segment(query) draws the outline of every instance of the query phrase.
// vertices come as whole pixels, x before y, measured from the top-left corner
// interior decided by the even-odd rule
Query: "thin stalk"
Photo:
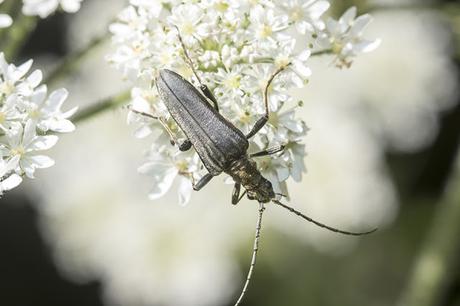
[[[79,123],[91,118],[103,112],[120,106],[124,104],[128,101],[130,97],[130,91],[126,91],[112,97],[107,98],[85,108],[80,111],[78,111],[76,115],[72,118],[72,122]]]
[[[460,168],[458,165],[456,171],[450,183],[442,201],[438,205],[425,241],[416,260],[406,288],[399,302],[398,306],[432,306],[439,305],[441,298],[450,284],[456,271],[458,272],[460,251]]]
[[[44,83],[51,87],[53,83],[54,84],[58,81],[64,78],[72,72],[84,59],[90,55],[99,47],[107,41],[108,41],[108,36],[105,34],[92,40],[86,47],[71,54],[66,57],[49,75],[45,78]]]
[[[1,13],[5,13],[11,16],[14,20],[16,16],[16,13],[20,10],[22,3],[21,1],[13,0],[7,0],[7,1],[1,4],[0,7]],[[2,50],[4,45],[3,40],[4,38],[6,33],[8,32],[9,28],[3,28],[1,29],[0,30],[0,45]]]
[[[326,49],[324,50],[316,51],[311,53],[310,57],[312,57],[324,55],[328,55],[333,53],[332,49]]]
[[[14,60],[18,53],[24,45],[27,40],[29,36],[34,30],[38,22],[38,18],[35,16],[28,16],[21,14],[19,14],[14,21],[13,25],[9,29],[8,27],[7,35],[3,49],[3,51],[8,62]]]

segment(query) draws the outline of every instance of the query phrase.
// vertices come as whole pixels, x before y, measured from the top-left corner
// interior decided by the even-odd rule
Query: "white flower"
[[[356,7],[352,7],[343,14],[338,21],[331,18],[327,21],[325,30],[319,34],[318,41],[320,46],[326,49],[331,49],[333,53],[337,55],[337,65],[341,67],[343,66],[348,67],[351,65],[352,60],[356,55],[374,50],[378,47],[381,41],[380,39],[372,40],[367,40],[362,38],[364,29],[371,22],[372,18],[369,14],[362,15],[356,18],[357,11]]]
[[[27,74],[32,65],[32,60],[28,60],[28,61],[17,67],[13,64],[8,64],[5,60],[4,54],[0,52],[0,72],[1,76],[0,85],[0,95],[8,96],[9,95],[16,92],[16,86],[19,81]]]
[[[1,145],[0,150],[3,156],[14,157],[19,156],[18,164],[19,172],[23,173],[30,178],[34,177],[35,168],[47,168],[54,165],[54,161],[46,155],[35,155],[36,151],[48,150],[56,144],[58,137],[54,135],[44,136],[37,136],[35,123],[31,120],[26,123],[24,128],[21,127],[6,134],[8,144]]]
[[[162,151],[167,150],[164,146],[162,148],[154,147],[149,154],[148,161],[138,169],[139,172],[153,177],[153,188],[149,194],[149,198],[153,200],[160,198],[170,189],[175,178],[178,177],[179,181],[179,204],[184,205],[189,202],[192,190],[193,190],[190,178],[198,169],[199,160],[197,155],[195,154],[191,156],[183,157],[188,154],[170,153],[166,153],[166,159]]]
[[[66,12],[73,13],[77,12],[80,8],[82,0],[23,0],[24,4],[22,11],[26,15],[39,16],[42,18],[46,18],[57,10],[59,6]]]
[[[0,129],[5,133],[16,125],[24,118],[23,114],[19,111],[18,106],[20,102],[18,96],[14,94],[12,94],[6,99],[0,107]]]
[[[289,0],[283,2],[282,6],[288,16],[290,22],[293,22],[296,26],[296,28],[301,34],[312,33],[316,32],[316,30],[324,30],[324,22],[320,18],[328,9],[330,5],[328,1],[320,0],[308,0],[304,1],[300,0]]]
[[[251,101],[254,111],[260,114],[264,113],[263,93],[269,78],[274,72],[274,67],[267,65],[259,65],[255,66],[252,66],[247,73],[248,76],[246,86],[246,90],[251,93]],[[287,101],[289,97],[286,90],[287,82],[282,82],[280,77],[274,79],[268,89],[270,112],[276,112],[282,107],[283,103]]]
[[[56,132],[65,133],[74,131],[75,127],[72,122],[67,119],[77,111],[77,107],[74,108],[64,113],[61,112],[61,107],[68,96],[68,91],[65,89],[60,89],[52,92],[47,99],[47,90],[46,86],[40,86],[30,98],[30,102],[26,103],[25,107],[29,117],[30,118],[37,122],[37,128],[45,132],[49,130]]]
[[[18,186],[22,181],[21,176],[14,172],[17,168],[20,156],[16,155],[8,160],[0,159],[0,196],[6,191],[10,190]]]
[[[6,191],[18,185],[22,180],[19,176],[25,175],[32,179],[36,168],[47,168],[55,164],[52,159],[44,155],[38,155],[34,152],[50,149],[58,140],[57,135],[46,135],[48,131],[59,132],[72,132],[76,127],[67,119],[76,112],[76,108],[63,113],[61,108],[68,95],[67,90],[63,89],[55,90],[48,98],[46,85],[40,85],[42,74],[40,70],[36,70],[27,76],[32,64],[31,59],[18,67],[5,61],[3,53],[0,53],[0,150],[2,158],[0,164],[4,169],[0,171],[0,177],[2,184],[0,191]],[[14,168],[12,162],[16,161]]]
[[[204,17],[204,12],[199,6],[191,4],[186,4],[172,8],[172,15],[168,19],[169,22],[174,25],[177,26],[180,32],[183,37],[185,43],[190,44],[194,44],[196,40],[204,37],[209,33],[210,29],[208,24],[201,22]]]
[[[266,47],[268,43],[274,44],[281,37],[280,34],[281,31],[286,29],[288,25],[287,22],[287,17],[283,15],[275,15],[275,11],[271,9],[267,9],[260,6],[258,6],[250,11],[250,19],[251,23],[250,27],[254,32],[255,38],[261,46]]]

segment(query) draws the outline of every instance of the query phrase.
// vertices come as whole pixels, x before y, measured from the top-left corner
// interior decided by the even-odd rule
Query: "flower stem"
[[[323,50],[317,51],[311,53],[310,57],[325,55],[331,54],[333,53],[332,49],[327,49]]]
[[[0,5],[0,9],[2,13],[5,13],[11,16],[15,19],[15,13],[19,11],[22,4],[20,1],[12,0],[7,0],[7,1],[3,3]],[[0,29],[0,39],[1,49],[3,49],[4,43],[3,45],[3,40],[5,36],[6,33],[8,32],[9,28],[4,28]]]
[[[86,47],[71,54],[66,57],[49,75],[45,78],[44,83],[51,87],[51,85],[64,78],[75,69],[78,65],[82,61],[99,47],[103,44],[108,40],[108,36],[104,34],[104,35],[93,39]]]
[[[4,44],[3,51],[7,60],[7,61],[11,61],[17,56],[17,52],[21,50],[28,38],[35,28],[38,22],[38,18],[35,16],[27,16],[20,13],[15,20],[12,26],[7,31],[7,36]]]
[[[419,255],[415,262],[406,290],[403,294],[398,305],[403,306],[432,306],[439,305],[441,297],[452,280],[454,272],[458,267],[458,262],[460,254],[460,241],[458,237],[460,236],[460,165],[457,169],[447,189],[443,199],[439,204],[426,238]]]
[[[72,118],[72,122],[79,123],[95,116],[105,111],[118,107],[122,105],[128,101],[130,97],[130,91],[125,91],[117,95],[104,99],[85,108],[80,111]]]

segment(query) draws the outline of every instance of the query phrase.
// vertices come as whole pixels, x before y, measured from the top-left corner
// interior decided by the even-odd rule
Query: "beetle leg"
[[[232,194],[232,204],[235,205],[239,202],[240,194],[241,184],[239,183],[235,183]]]
[[[259,157],[276,154],[277,153],[285,150],[285,145],[280,145],[278,146],[272,147],[262,151],[254,153],[249,155],[251,158],[255,157]]]
[[[211,102],[212,101],[214,107],[217,112],[219,112],[219,109],[217,101],[212,92],[208,87],[208,86],[204,84],[200,84],[200,88],[203,93],[207,99],[208,98]]]
[[[287,67],[287,66],[291,64],[289,63],[285,65],[280,67],[272,74],[268,80],[263,92],[263,97],[265,109],[265,113],[264,116],[258,119],[251,130],[250,131],[246,136],[247,139],[249,139],[259,132],[259,131],[267,122],[269,118],[269,112],[270,114],[268,99],[268,90],[274,78]]]
[[[195,182],[192,175],[192,180],[193,188],[195,191],[199,191],[201,189],[207,184],[209,183],[209,182],[213,177],[213,175],[209,173],[208,173],[202,177],[199,181],[195,183]]]
[[[177,145],[180,151],[186,151],[190,149],[192,145],[193,144],[189,141],[191,140],[186,139],[181,142],[178,140],[167,124],[166,120],[162,117],[161,118],[160,116],[159,121],[166,131],[170,137],[170,143],[173,145]]]
[[[235,183],[234,188],[232,194],[232,204],[235,205],[239,203],[246,193],[248,191],[244,190],[240,195],[241,184],[239,183]]]
[[[162,117],[154,116],[150,114],[132,109],[131,107],[130,110],[137,114],[153,119],[158,120],[168,134],[170,138],[170,142],[173,146],[177,144],[180,151],[186,151],[190,149],[192,145],[190,141],[187,139],[181,142],[179,142],[167,124],[166,119]]]
[[[187,63],[198,81],[200,85],[200,89],[205,96],[207,98],[211,101],[212,101],[214,107],[218,112],[219,110],[217,102],[217,101],[210,89],[206,86],[208,85],[203,84],[200,78],[196,72],[193,62],[188,54],[187,50],[184,43],[179,30],[177,26],[176,25],[176,29],[178,34],[179,41],[184,52],[184,53]]]

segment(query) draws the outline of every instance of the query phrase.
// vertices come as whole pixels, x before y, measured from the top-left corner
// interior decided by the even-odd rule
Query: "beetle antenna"
[[[259,214],[257,223],[255,236],[252,257],[249,269],[244,286],[238,299],[234,305],[235,306],[239,306],[242,301],[246,293],[249,283],[250,283],[256,262],[259,245],[260,236],[262,223],[262,218],[265,208],[263,203],[259,202],[260,207],[259,210]]]
[[[178,38],[184,52],[185,57],[193,73],[197,79],[200,84],[202,84],[202,82],[196,71],[194,67],[193,62],[190,57],[184,43],[182,38],[178,27],[174,25],[174,26],[176,29],[178,34]]]
[[[365,235],[375,232],[377,228],[364,232],[353,232],[341,230],[324,224],[317,221],[296,210],[293,208],[277,200],[272,199],[274,200],[271,201],[295,214],[312,223],[313,223],[318,226],[334,232],[346,235],[358,236]]]

